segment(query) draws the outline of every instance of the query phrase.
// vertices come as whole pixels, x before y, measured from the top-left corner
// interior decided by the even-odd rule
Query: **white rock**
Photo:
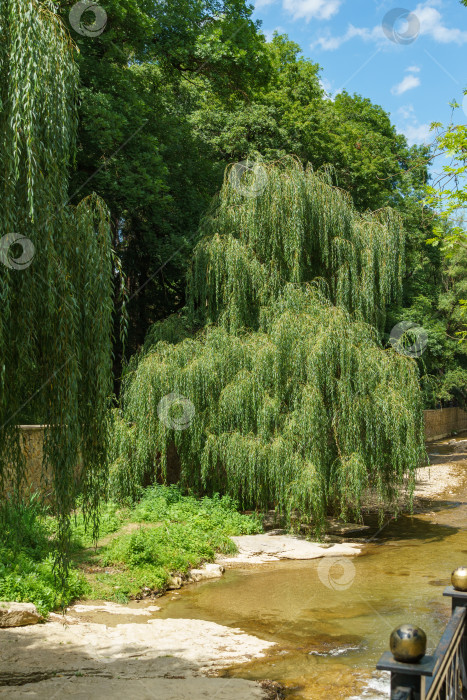
[[[38,612],[35,605],[31,603],[3,602],[0,602],[0,628],[17,627],[36,624],[43,619],[41,615]]]
[[[160,611],[160,607],[156,606],[150,606],[138,608],[133,608],[126,605],[108,602],[97,604],[77,604],[69,608],[68,612],[73,613],[83,614],[97,612],[102,612],[112,614],[129,616],[132,615],[139,615],[150,616],[152,612]]]
[[[170,590],[180,589],[183,584],[183,579],[179,576],[173,576],[169,581],[168,588]]]
[[[238,554],[226,557],[219,554],[219,560],[223,563],[235,564],[250,563],[260,564],[278,561],[282,559],[299,560],[309,560],[324,557],[349,556],[358,555],[361,551],[361,546],[354,543],[335,544],[331,546],[313,542],[290,535],[278,536],[272,536],[268,534],[259,534],[231,537],[238,548]]]
[[[203,567],[199,569],[191,569],[189,576],[193,581],[197,582],[205,580],[218,578],[222,577],[225,569],[223,565],[212,563],[208,563],[203,565]]]

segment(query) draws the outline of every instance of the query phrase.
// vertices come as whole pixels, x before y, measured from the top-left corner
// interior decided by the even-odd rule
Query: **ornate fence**
[[[391,652],[386,652],[381,658],[377,665],[377,669],[391,671],[391,700],[467,700],[467,592],[458,591],[452,586],[445,588],[444,595],[452,598],[452,616],[433,655],[424,655],[417,663],[396,661]]]

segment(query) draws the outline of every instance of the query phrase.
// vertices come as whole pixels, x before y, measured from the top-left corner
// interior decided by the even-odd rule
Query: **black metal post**
[[[394,660],[393,655],[389,652],[385,652],[377,664],[377,669],[391,671],[391,700],[395,700],[401,696],[401,692],[410,689],[413,694],[408,696],[411,700],[425,700],[426,677],[432,677],[437,661],[433,656],[426,655],[417,663],[405,663]]]
[[[462,683],[461,700],[467,700],[467,625],[465,625],[460,650],[459,661],[461,680]],[[467,608],[467,592],[458,591],[452,586],[447,586],[443,593],[443,596],[451,597],[452,601],[452,614],[457,607]]]

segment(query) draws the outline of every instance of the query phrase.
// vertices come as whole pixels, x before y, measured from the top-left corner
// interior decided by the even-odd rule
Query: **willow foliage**
[[[219,322],[233,330],[243,327],[257,327],[260,309],[273,300],[286,282],[301,284],[315,280],[322,280],[333,302],[347,309],[357,318],[382,327],[386,305],[400,293],[404,247],[404,234],[399,214],[388,208],[372,213],[359,214],[355,209],[348,194],[331,185],[331,172],[314,173],[310,166],[305,170],[291,157],[271,166],[261,165],[251,170],[249,187],[260,191],[258,196],[245,196],[245,189],[235,186],[235,170],[227,170],[222,193],[211,214],[204,219],[200,233],[204,238],[196,248],[189,279],[190,311],[203,322]]]
[[[16,233],[33,243],[34,257],[23,270],[9,266],[4,260],[17,259],[22,253],[14,245],[3,251],[4,261],[0,265],[0,493],[11,483],[11,470],[19,487],[23,470],[17,424],[21,422],[40,422],[48,426],[45,436],[43,467],[52,473],[56,507],[60,520],[58,540],[63,553],[68,536],[68,516],[74,505],[78,488],[83,488],[85,509],[94,506],[99,493],[98,483],[105,468],[107,399],[111,390],[112,265],[108,213],[103,202],[93,195],[74,207],[67,205],[69,170],[74,151],[76,126],[77,71],[73,58],[73,46],[52,5],[34,0],[0,0],[0,156],[0,246],[5,235]]]
[[[147,347],[134,362],[124,384],[122,412],[115,417],[113,482],[117,492],[128,493],[154,464],[165,474],[170,447],[175,442],[184,483],[209,492],[221,491],[237,498],[244,507],[276,507],[287,514],[297,510],[301,517],[311,516],[318,530],[328,512],[359,514],[365,489],[374,487],[382,504],[393,503],[403,483],[413,484],[414,469],[424,460],[423,417],[415,362],[382,347],[375,324],[384,318],[384,306],[398,291],[403,260],[401,224],[391,211],[359,217],[344,194],[332,187],[326,179],[287,161],[267,168],[267,186],[258,197],[241,196],[227,177],[217,205],[201,226],[204,236],[195,250],[189,283],[190,319],[208,323],[203,330],[174,344],[163,339]],[[158,411],[162,397],[175,393],[188,398],[196,408],[193,419],[185,430],[174,429],[171,422],[159,420]],[[164,332],[153,331],[151,338],[164,338]],[[172,410],[176,411],[184,406],[175,400]]]

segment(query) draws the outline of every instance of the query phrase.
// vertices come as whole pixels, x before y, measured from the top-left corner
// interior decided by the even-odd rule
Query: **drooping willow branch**
[[[413,486],[414,471],[425,458],[421,396],[415,363],[391,350],[383,350],[375,324],[382,321],[386,303],[398,293],[403,262],[403,236],[398,218],[390,210],[373,216],[358,217],[346,196],[321,177],[289,160],[266,168],[267,181],[252,172],[250,186],[259,188],[256,197],[237,191],[228,173],[220,197],[200,228],[204,235],[194,253],[188,288],[189,312],[178,328],[173,318],[151,330],[144,352],[134,359],[123,388],[122,410],[115,415],[114,428],[112,481],[115,494],[129,495],[154,466],[165,473],[168,455],[174,442],[180,459],[182,482],[201,491],[229,493],[247,508],[275,507],[289,515],[296,510],[301,517],[311,517],[318,531],[327,513],[360,513],[363,493],[368,486],[374,487],[382,504],[394,504],[404,482]],[[194,419],[186,429],[178,430],[158,418],[159,401],[173,392],[187,397],[195,407]],[[187,327],[202,322],[206,327],[191,336]]]
[[[204,322],[220,322],[230,328],[257,327],[259,310],[273,299],[286,282],[300,284],[322,279],[334,303],[346,308],[356,317],[381,327],[384,323],[385,307],[400,291],[404,250],[404,237],[400,217],[389,208],[362,215],[356,212],[347,194],[332,186],[327,173],[315,174],[310,167],[305,170],[291,157],[273,166],[263,166],[255,172],[261,193],[258,197],[245,197],[243,192],[232,185],[231,171],[227,170],[225,184],[219,202],[212,215],[205,218],[201,228],[204,238],[196,248],[189,278],[190,313]]]
[[[18,425],[29,421],[48,425],[45,436],[43,470],[52,472],[55,508],[59,518],[58,545],[63,555],[67,544],[69,515],[75,504],[78,491],[82,490],[85,511],[94,512],[99,493],[99,485],[106,468],[106,413],[111,386],[112,258],[108,211],[103,202],[93,195],[74,207],[67,205],[69,169],[75,146],[77,75],[70,38],[51,5],[32,0],[2,0],[0,6],[0,225],[0,238],[14,231],[32,242],[36,254],[27,269],[14,269],[0,263],[0,490],[3,495],[12,475],[18,486],[23,474]]]

